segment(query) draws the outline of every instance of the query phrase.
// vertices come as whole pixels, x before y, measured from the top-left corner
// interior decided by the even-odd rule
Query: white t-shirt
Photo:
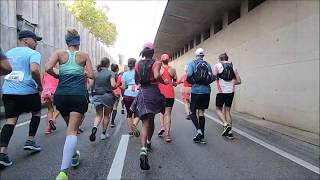
[[[233,93],[235,90],[235,85],[234,81],[236,80],[226,81],[222,79],[218,78],[217,79],[215,83],[216,85],[216,89],[218,93]],[[213,69],[214,73],[215,74],[219,74],[223,72],[223,66],[221,62],[220,62],[216,64],[215,64]],[[233,64],[234,73],[237,74],[237,70]],[[230,62],[223,62],[226,63],[232,63]]]

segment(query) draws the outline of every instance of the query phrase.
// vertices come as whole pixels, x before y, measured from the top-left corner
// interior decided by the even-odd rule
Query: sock
[[[141,150],[141,151],[145,151],[146,153],[147,149],[146,147],[142,147]]]
[[[71,164],[72,158],[75,152],[77,143],[77,136],[73,135],[68,135],[66,138],[63,151],[63,157],[61,166],[61,170],[65,170],[69,168]]]
[[[35,136],[40,123],[40,116],[32,116],[29,127],[29,136]]]
[[[117,114],[117,110],[113,110],[112,113],[112,118],[111,120],[113,123]]]
[[[0,143],[0,147],[7,147],[12,136],[14,129],[15,125],[9,124],[5,124],[2,129],[1,132]]]
[[[197,133],[202,135],[203,134],[200,128],[199,130],[198,128]]]
[[[224,123],[223,126],[227,126],[228,124],[229,123]]]
[[[147,144],[150,144],[152,142],[148,140],[147,139]]]
[[[205,117],[203,116],[199,116],[199,120],[200,128],[204,136],[205,124]]]
[[[197,115],[196,117],[196,113],[191,113],[191,119],[196,129],[199,129],[199,125]]]

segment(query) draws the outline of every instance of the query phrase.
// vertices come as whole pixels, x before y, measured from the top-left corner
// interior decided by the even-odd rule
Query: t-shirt
[[[2,91],[3,89],[3,94],[24,95],[26,95],[38,93],[38,88],[36,82],[33,80],[30,69],[30,64],[33,63],[40,65],[41,56],[40,53],[27,47],[17,47],[10,50],[6,54],[12,67],[13,71],[9,74],[4,77],[4,81]]]
[[[215,83],[216,85],[216,89],[218,93],[233,93],[235,90],[235,85],[234,80],[228,81],[226,81],[218,77]],[[219,74],[223,72],[223,67],[222,63],[218,62],[220,63],[215,64],[214,67],[214,75]],[[233,64],[234,73],[237,74],[237,70]],[[224,62],[227,63],[231,63],[229,62]]]
[[[111,78],[115,78],[115,73],[110,70],[106,68],[101,68],[101,71],[97,71],[95,74],[95,78],[94,87],[95,93],[100,94],[110,93],[112,92],[112,88],[110,80]]]
[[[209,94],[211,93],[211,89],[210,85],[194,84],[193,84],[191,89],[191,93],[196,94]],[[199,59],[196,59],[198,60],[191,61],[187,66],[187,75],[188,77],[192,76],[194,72],[196,67],[196,63],[203,60]],[[208,64],[209,70],[209,71],[213,72],[212,71],[210,64]]]
[[[126,86],[126,88],[124,94],[126,96],[136,97],[137,96],[139,91],[138,92],[137,86],[135,82],[135,70],[133,69],[131,70],[129,70],[123,73],[122,80],[122,82],[124,82]]]

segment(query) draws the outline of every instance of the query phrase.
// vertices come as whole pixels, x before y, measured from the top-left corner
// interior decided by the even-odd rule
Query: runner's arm
[[[53,67],[57,64],[59,59],[58,52],[54,52],[56,53],[53,53],[51,57],[50,56],[49,60],[45,66],[45,71],[49,74],[58,79],[59,77],[59,75],[55,73],[55,70],[54,72]]]
[[[115,77],[111,77],[110,80],[111,85],[113,90],[117,89],[117,85],[115,79]]]
[[[87,58],[86,56],[86,64],[87,68],[86,77],[90,79],[94,79],[94,76],[92,64],[91,60],[88,54],[86,54]]]
[[[172,68],[173,72],[173,85],[176,87],[178,85],[177,81],[178,77],[177,76],[176,69]]]
[[[30,66],[31,74],[33,79],[34,79],[38,86],[38,90],[41,91],[42,91],[42,86],[41,79],[40,68],[39,64],[35,63],[31,63]]]
[[[1,69],[0,73],[0,77],[2,75],[5,75],[11,73],[12,69],[12,68],[9,62],[5,56],[1,57],[0,58],[1,58],[0,61],[0,71]]]
[[[235,72],[235,85],[240,85],[241,83],[241,79],[239,74],[237,70]]]

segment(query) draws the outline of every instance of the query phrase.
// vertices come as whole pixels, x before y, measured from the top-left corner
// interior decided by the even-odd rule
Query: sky
[[[107,5],[109,9],[107,13],[108,20],[116,24],[118,35],[116,41],[112,47],[107,48],[107,50],[112,57],[117,61],[118,59],[118,54],[124,55],[124,63],[126,64],[127,59],[132,57],[138,59],[139,59],[139,53],[141,52],[143,44],[147,42],[153,42],[155,37],[165,9],[167,2],[166,0],[158,1],[153,0],[145,1],[109,1],[97,0],[97,8],[102,8]]]

